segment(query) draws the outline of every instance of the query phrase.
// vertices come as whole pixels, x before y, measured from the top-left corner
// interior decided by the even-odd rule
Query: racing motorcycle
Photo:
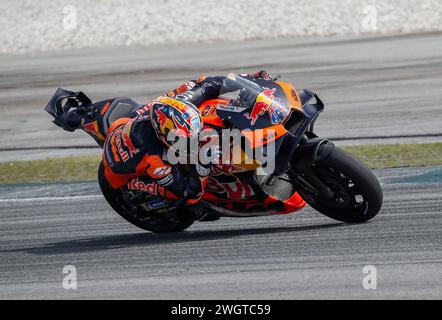
[[[294,213],[308,204],[319,212],[333,219],[348,223],[360,223],[373,219],[381,209],[383,198],[381,186],[372,171],[352,155],[335,146],[332,142],[317,136],[314,132],[314,123],[325,106],[316,94],[308,90],[297,91],[293,85],[276,79],[271,80],[253,79],[230,73],[225,80],[230,87],[235,85],[238,91],[205,101],[198,107],[205,126],[220,132],[224,129],[238,129],[244,139],[240,149],[263,150],[272,142],[274,152],[273,171],[258,175],[259,161],[220,164],[211,166],[205,192],[200,202],[190,206],[177,206],[156,194],[154,187],[135,178],[122,188],[114,190],[105,179],[103,164],[98,167],[98,182],[103,195],[112,208],[126,220],[142,229],[158,233],[183,231],[197,221],[213,221],[225,217],[252,217],[256,216]],[[83,114],[82,127],[102,148],[110,125],[115,121],[134,113],[140,113],[147,108],[128,98],[113,98],[93,103],[83,92],[74,92],[59,88],[44,109],[55,118],[53,122],[68,131],[76,130],[67,123],[67,116],[73,109]],[[185,164],[179,167],[186,173]]]

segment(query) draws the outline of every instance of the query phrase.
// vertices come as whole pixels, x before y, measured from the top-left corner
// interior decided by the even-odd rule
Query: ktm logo
[[[295,90],[293,89],[291,89],[291,94],[292,98],[296,101],[300,101],[299,100],[298,96]]]
[[[104,106],[100,112],[100,115],[103,116],[109,108],[110,107],[110,103],[108,101]]]

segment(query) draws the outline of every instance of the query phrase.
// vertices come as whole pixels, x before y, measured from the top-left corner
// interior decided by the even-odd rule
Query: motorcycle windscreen
[[[218,106],[217,111],[217,115],[226,121],[231,123],[235,129],[239,129],[240,135],[245,139],[241,143],[243,153],[240,159],[235,157],[234,162],[240,160],[242,166],[248,160],[258,164],[259,167],[267,169],[261,174],[269,174],[274,171],[276,155],[284,139],[279,139],[285,136],[287,132],[283,125],[283,121],[290,115],[291,108],[284,99],[285,95],[283,91],[279,85],[273,81],[256,79],[246,76],[240,76],[233,74],[229,74],[225,79],[220,94],[224,97],[228,96],[232,103],[224,106]],[[232,152],[238,156],[239,152]]]
[[[217,115],[221,118],[240,130],[249,129],[254,130],[272,127],[281,124],[289,117],[291,110],[290,104],[283,89],[278,83],[268,80],[256,79],[246,76],[236,75],[232,73],[225,78],[220,94],[222,96],[227,96],[232,102],[225,106],[219,106],[217,110]]]

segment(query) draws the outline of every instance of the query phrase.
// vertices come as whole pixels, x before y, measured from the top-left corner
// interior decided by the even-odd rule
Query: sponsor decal
[[[215,107],[214,105],[209,105],[207,106],[206,106],[204,110],[202,112],[202,116],[206,116],[210,114]]]
[[[134,147],[134,146],[130,137],[130,133],[133,122],[131,121],[125,125],[122,131],[122,137],[124,145],[128,148],[130,157],[131,158],[137,153],[139,152],[139,149]]]
[[[195,130],[199,130],[201,126],[201,123],[199,117],[196,115],[194,116],[190,119],[190,122],[192,126]]]
[[[167,105],[170,105],[176,108],[181,111],[186,111],[189,106],[185,103],[176,99],[171,98],[167,97],[161,97],[156,101],[163,103]],[[177,98],[179,97],[178,95]]]
[[[291,91],[291,95],[294,100],[299,102],[299,99],[297,94],[295,90],[292,88]]]
[[[173,180],[173,175],[171,174],[167,175],[166,177],[156,181],[157,184],[162,186],[164,186],[162,187],[167,186],[171,184]]]
[[[285,102],[285,101],[279,98],[275,98],[274,102],[272,104],[269,108],[268,110],[270,119],[272,123],[273,124],[277,124],[282,121],[288,116],[290,112],[290,108]]]
[[[276,88],[271,89],[267,88],[263,88],[264,90],[257,96],[256,101],[250,113],[245,113],[244,115],[247,119],[251,120],[251,125],[254,125],[257,120],[259,116],[264,115],[264,114],[272,104],[273,103],[275,98],[274,93],[276,92]]]
[[[100,112],[100,114],[101,116],[105,114],[105,113],[108,109],[110,106],[110,102],[107,102],[104,106]]]
[[[210,176],[207,183],[206,191],[213,193],[222,194],[227,194],[227,199],[247,199],[254,195],[253,189],[247,184],[243,183],[240,181],[226,183],[222,183]]]
[[[86,124],[82,123],[83,129],[84,131],[93,135],[99,139],[103,141],[105,140],[105,137],[100,133],[97,120],[93,121]]]
[[[276,93],[276,88],[271,89],[267,88],[262,88],[265,90],[258,95],[255,103],[250,113],[245,113],[244,115],[247,119],[251,120],[251,125],[254,125],[257,120],[260,116],[264,115],[267,110],[270,120],[272,124],[277,124],[284,120],[288,116],[290,112],[290,108],[285,101],[279,98],[274,96],[275,91]]]
[[[166,207],[170,206],[169,205],[161,199],[155,199],[146,203],[148,209],[156,209]]]
[[[116,148],[116,152],[120,157],[123,162],[126,162],[139,152],[140,150],[134,146],[130,137],[130,130],[133,122],[130,122],[125,125],[117,129],[116,130],[113,136],[113,140],[114,148]]]
[[[139,151],[139,149],[134,147],[134,146],[131,139],[130,138],[129,134],[125,133],[127,132],[122,132],[122,136],[124,145],[129,149],[130,157],[132,158],[134,154],[138,153]]]
[[[121,136],[122,134],[122,128],[120,128],[115,134],[115,144],[117,148],[118,153],[120,156],[123,162],[127,162],[130,158],[130,155],[124,150]]]
[[[170,166],[163,166],[155,169],[153,173],[153,177],[157,179],[162,178],[170,174],[172,170],[172,167]]]
[[[135,179],[130,180],[127,186],[129,190],[138,190],[144,192],[146,192],[153,195],[157,195],[158,193],[158,187],[156,183],[155,182],[147,183],[146,183],[142,181],[137,178],[133,178]]]
[[[244,107],[240,107],[228,105],[220,105],[216,108],[219,110],[233,112],[239,113],[245,110],[245,108]]]

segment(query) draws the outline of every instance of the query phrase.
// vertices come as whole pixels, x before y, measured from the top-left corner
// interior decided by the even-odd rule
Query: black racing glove
[[[210,173],[210,168],[199,167],[199,165],[195,165],[190,168],[190,174],[186,175],[179,173],[175,173],[175,182],[165,188],[171,191],[181,199],[175,201],[175,206],[182,206],[186,204],[187,200],[200,198],[203,192],[202,185],[200,177],[202,178],[206,176]]]

